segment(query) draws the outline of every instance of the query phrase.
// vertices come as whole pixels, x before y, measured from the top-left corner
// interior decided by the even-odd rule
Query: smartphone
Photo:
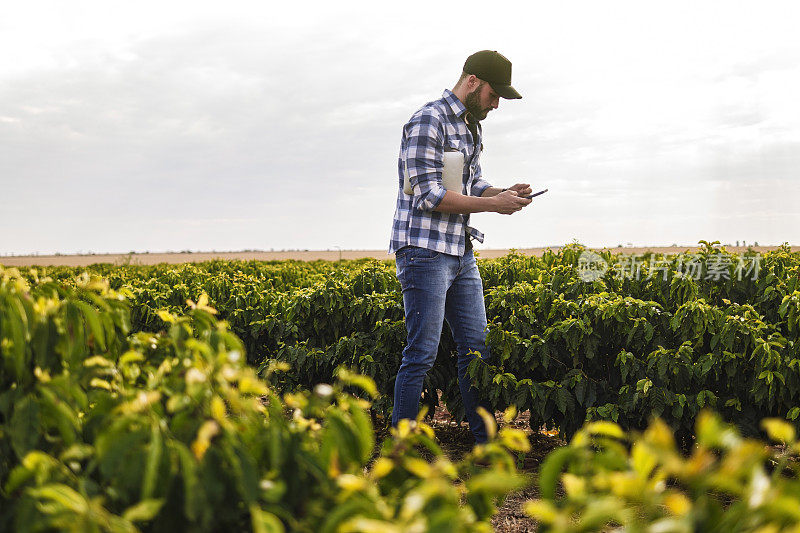
[[[524,196],[524,198],[531,199],[544,193],[545,193],[550,189],[544,189],[544,190],[537,192],[534,193],[528,196]]]

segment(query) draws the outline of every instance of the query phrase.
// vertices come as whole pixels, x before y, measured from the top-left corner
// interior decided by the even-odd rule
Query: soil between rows
[[[499,532],[528,532],[537,530],[536,522],[525,514],[521,509],[524,502],[538,497],[538,471],[541,463],[552,449],[566,444],[563,439],[556,435],[548,435],[544,431],[534,432],[529,426],[529,411],[521,412],[511,423],[503,423],[502,413],[496,413],[495,417],[498,421],[498,428],[507,426],[522,430],[527,434],[531,444],[531,450],[524,455],[520,472],[530,475],[533,480],[531,485],[508,495],[504,502],[498,505],[498,511],[492,520],[492,527]],[[438,443],[451,461],[459,461],[474,447],[474,439],[466,422],[459,424],[453,422],[450,414],[441,401],[430,423],[436,435]]]

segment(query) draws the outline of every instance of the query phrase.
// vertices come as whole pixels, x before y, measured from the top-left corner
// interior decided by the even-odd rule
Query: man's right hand
[[[492,197],[494,201],[494,211],[501,214],[509,215],[519,211],[524,207],[531,203],[532,199],[525,198],[517,196],[517,192],[509,189],[498,194]]]

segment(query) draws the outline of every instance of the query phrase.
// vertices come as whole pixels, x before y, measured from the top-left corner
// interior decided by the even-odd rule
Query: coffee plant
[[[654,419],[643,433],[626,433],[614,422],[600,421],[589,423],[576,433],[569,445],[550,453],[540,468],[541,498],[524,504],[525,511],[540,522],[540,531],[556,533],[611,531],[682,533],[722,531],[731,533],[758,532],[800,532],[800,445],[793,426],[780,419],[763,419],[762,427],[774,444],[769,447],[762,441],[742,437],[736,428],[721,421],[718,416],[704,409],[696,419],[696,443],[689,454],[682,454],[669,427],[661,419]]]

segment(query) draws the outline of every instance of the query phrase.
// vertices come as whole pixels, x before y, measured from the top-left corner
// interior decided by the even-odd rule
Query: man
[[[498,108],[500,98],[517,99],[522,97],[511,85],[511,62],[496,51],[483,50],[472,55],[465,62],[462,74],[452,91],[445,90],[442,98],[428,103],[416,112],[404,127],[398,164],[399,188],[389,253],[396,252],[397,275],[402,287],[408,340],[395,383],[392,423],[395,427],[400,419],[416,419],[424,377],[435,361],[444,319],[448,323],[458,348],[458,379],[468,421],[477,443],[487,441],[486,428],[476,409],[479,404],[478,394],[466,375],[466,368],[476,352],[488,359],[489,353],[485,343],[487,325],[482,283],[472,250],[471,237],[483,243],[483,234],[468,225],[470,213],[491,211],[503,214],[514,214],[532,201],[522,196],[531,194],[530,184],[516,184],[506,189],[495,188],[482,178],[479,156],[482,149],[481,121],[490,111]],[[463,162],[461,190],[447,190],[442,186],[445,152],[462,152]],[[405,181],[410,182],[411,194],[404,192]]]

